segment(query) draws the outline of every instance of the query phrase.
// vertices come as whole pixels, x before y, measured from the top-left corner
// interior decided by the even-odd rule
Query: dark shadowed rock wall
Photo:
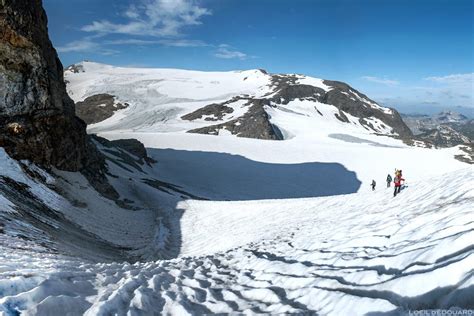
[[[86,124],[75,116],[73,101],[68,97],[63,78],[63,68],[48,36],[47,19],[41,0],[0,0],[0,146],[4,147],[9,155],[17,159],[28,159],[41,165],[54,166],[62,170],[77,171],[98,160],[95,148],[88,140],[86,133]]]

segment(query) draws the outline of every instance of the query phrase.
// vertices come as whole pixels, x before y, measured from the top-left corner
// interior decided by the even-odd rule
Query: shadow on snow
[[[252,160],[242,156],[223,153],[192,151],[168,149],[157,149],[147,148],[148,154],[157,161],[156,167],[161,180],[177,185],[193,195],[212,200],[248,200],[271,199],[302,198],[328,196],[355,193],[360,187],[361,183],[357,178],[355,172],[347,170],[342,164],[336,163],[311,162],[291,164],[261,162]]]
[[[0,196],[6,197],[17,211],[13,214],[0,214],[1,223],[8,219],[7,228],[0,224],[0,236],[6,228],[14,229],[22,239],[40,242],[36,233],[31,231],[31,225],[51,238],[55,245],[52,250],[94,261],[136,261],[175,258],[180,254],[182,242],[181,229],[181,218],[184,212],[177,208],[177,202],[184,199],[230,200],[234,201],[268,199],[303,198],[326,196],[355,193],[361,185],[354,172],[347,170],[342,164],[313,162],[290,164],[270,163],[254,161],[242,156],[223,153],[190,151],[167,149],[147,149],[149,155],[158,162],[154,165],[156,179],[145,176],[141,181],[136,199],[156,196],[156,189],[170,194],[172,198],[164,206],[159,201],[159,197],[145,202],[155,203],[161,223],[171,232],[164,248],[156,252],[152,257],[142,258],[131,255],[128,251],[135,250],[118,246],[112,241],[104,240],[68,219],[60,210],[54,209],[38,199],[31,193],[29,187],[6,177],[0,177]]]

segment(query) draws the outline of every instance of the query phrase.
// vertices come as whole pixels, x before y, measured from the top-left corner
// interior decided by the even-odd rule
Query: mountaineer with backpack
[[[374,191],[376,186],[376,181],[374,180],[372,180],[371,187],[372,187],[372,191]]]
[[[395,187],[394,192],[394,198],[399,192],[400,194],[401,188],[401,182],[406,180],[402,178],[402,170],[396,170],[395,172],[394,183]]]
[[[390,174],[388,174],[386,180],[387,184],[387,188],[389,188],[391,185],[392,178]]]

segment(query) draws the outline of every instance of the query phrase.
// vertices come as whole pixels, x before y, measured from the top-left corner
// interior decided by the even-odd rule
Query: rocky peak
[[[299,83],[298,79],[305,76],[291,75],[273,75],[272,80],[277,92],[271,100],[276,103],[288,104],[291,101],[298,99],[310,100],[332,105],[339,109],[340,113],[337,116],[341,121],[348,122],[344,112],[360,118],[360,123],[366,126],[372,130],[374,128],[363,119],[367,118],[377,118],[387,125],[392,127],[394,132],[403,138],[412,137],[412,133],[403,121],[400,115],[396,110],[383,107],[378,104],[362,93],[353,88],[344,82],[328,80],[322,80],[322,84],[328,88],[327,90],[311,85]]]
[[[73,65],[69,65],[65,70],[73,73],[78,73],[85,72],[82,64],[71,64]]]
[[[41,0],[20,1],[16,0],[0,0],[0,146],[4,147],[9,155],[17,159],[28,159],[41,165],[51,166],[70,171],[80,170],[98,159],[94,147],[87,138],[85,123],[75,116],[74,103],[67,94],[63,77],[63,68],[48,36],[47,19]]]
[[[468,119],[467,117],[461,114],[451,111],[442,111],[435,116],[435,119],[440,123],[458,123],[467,121]]]
[[[462,144],[472,144],[470,138],[458,132],[449,126],[447,125],[439,125],[434,128],[426,131],[418,136],[420,138],[424,140],[432,143],[436,146],[441,147],[450,147]]]
[[[324,80],[323,83],[333,88],[325,94],[321,100],[322,102],[336,106],[340,110],[360,118],[361,123],[365,126],[364,119],[373,117],[379,119],[387,125],[392,127],[394,132],[396,132],[401,138],[409,138],[413,136],[412,132],[403,121],[399,113],[394,109],[383,107],[365,95],[345,83],[337,81]]]

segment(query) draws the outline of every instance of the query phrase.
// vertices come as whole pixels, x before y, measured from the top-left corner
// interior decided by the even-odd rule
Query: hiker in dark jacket
[[[388,189],[391,185],[392,178],[390,174],[388,174],[386,179],[387,183],[387,187]]]
[[[376,184],[375,180],[372,180],[371,186],[373,191],[375,190]]]

